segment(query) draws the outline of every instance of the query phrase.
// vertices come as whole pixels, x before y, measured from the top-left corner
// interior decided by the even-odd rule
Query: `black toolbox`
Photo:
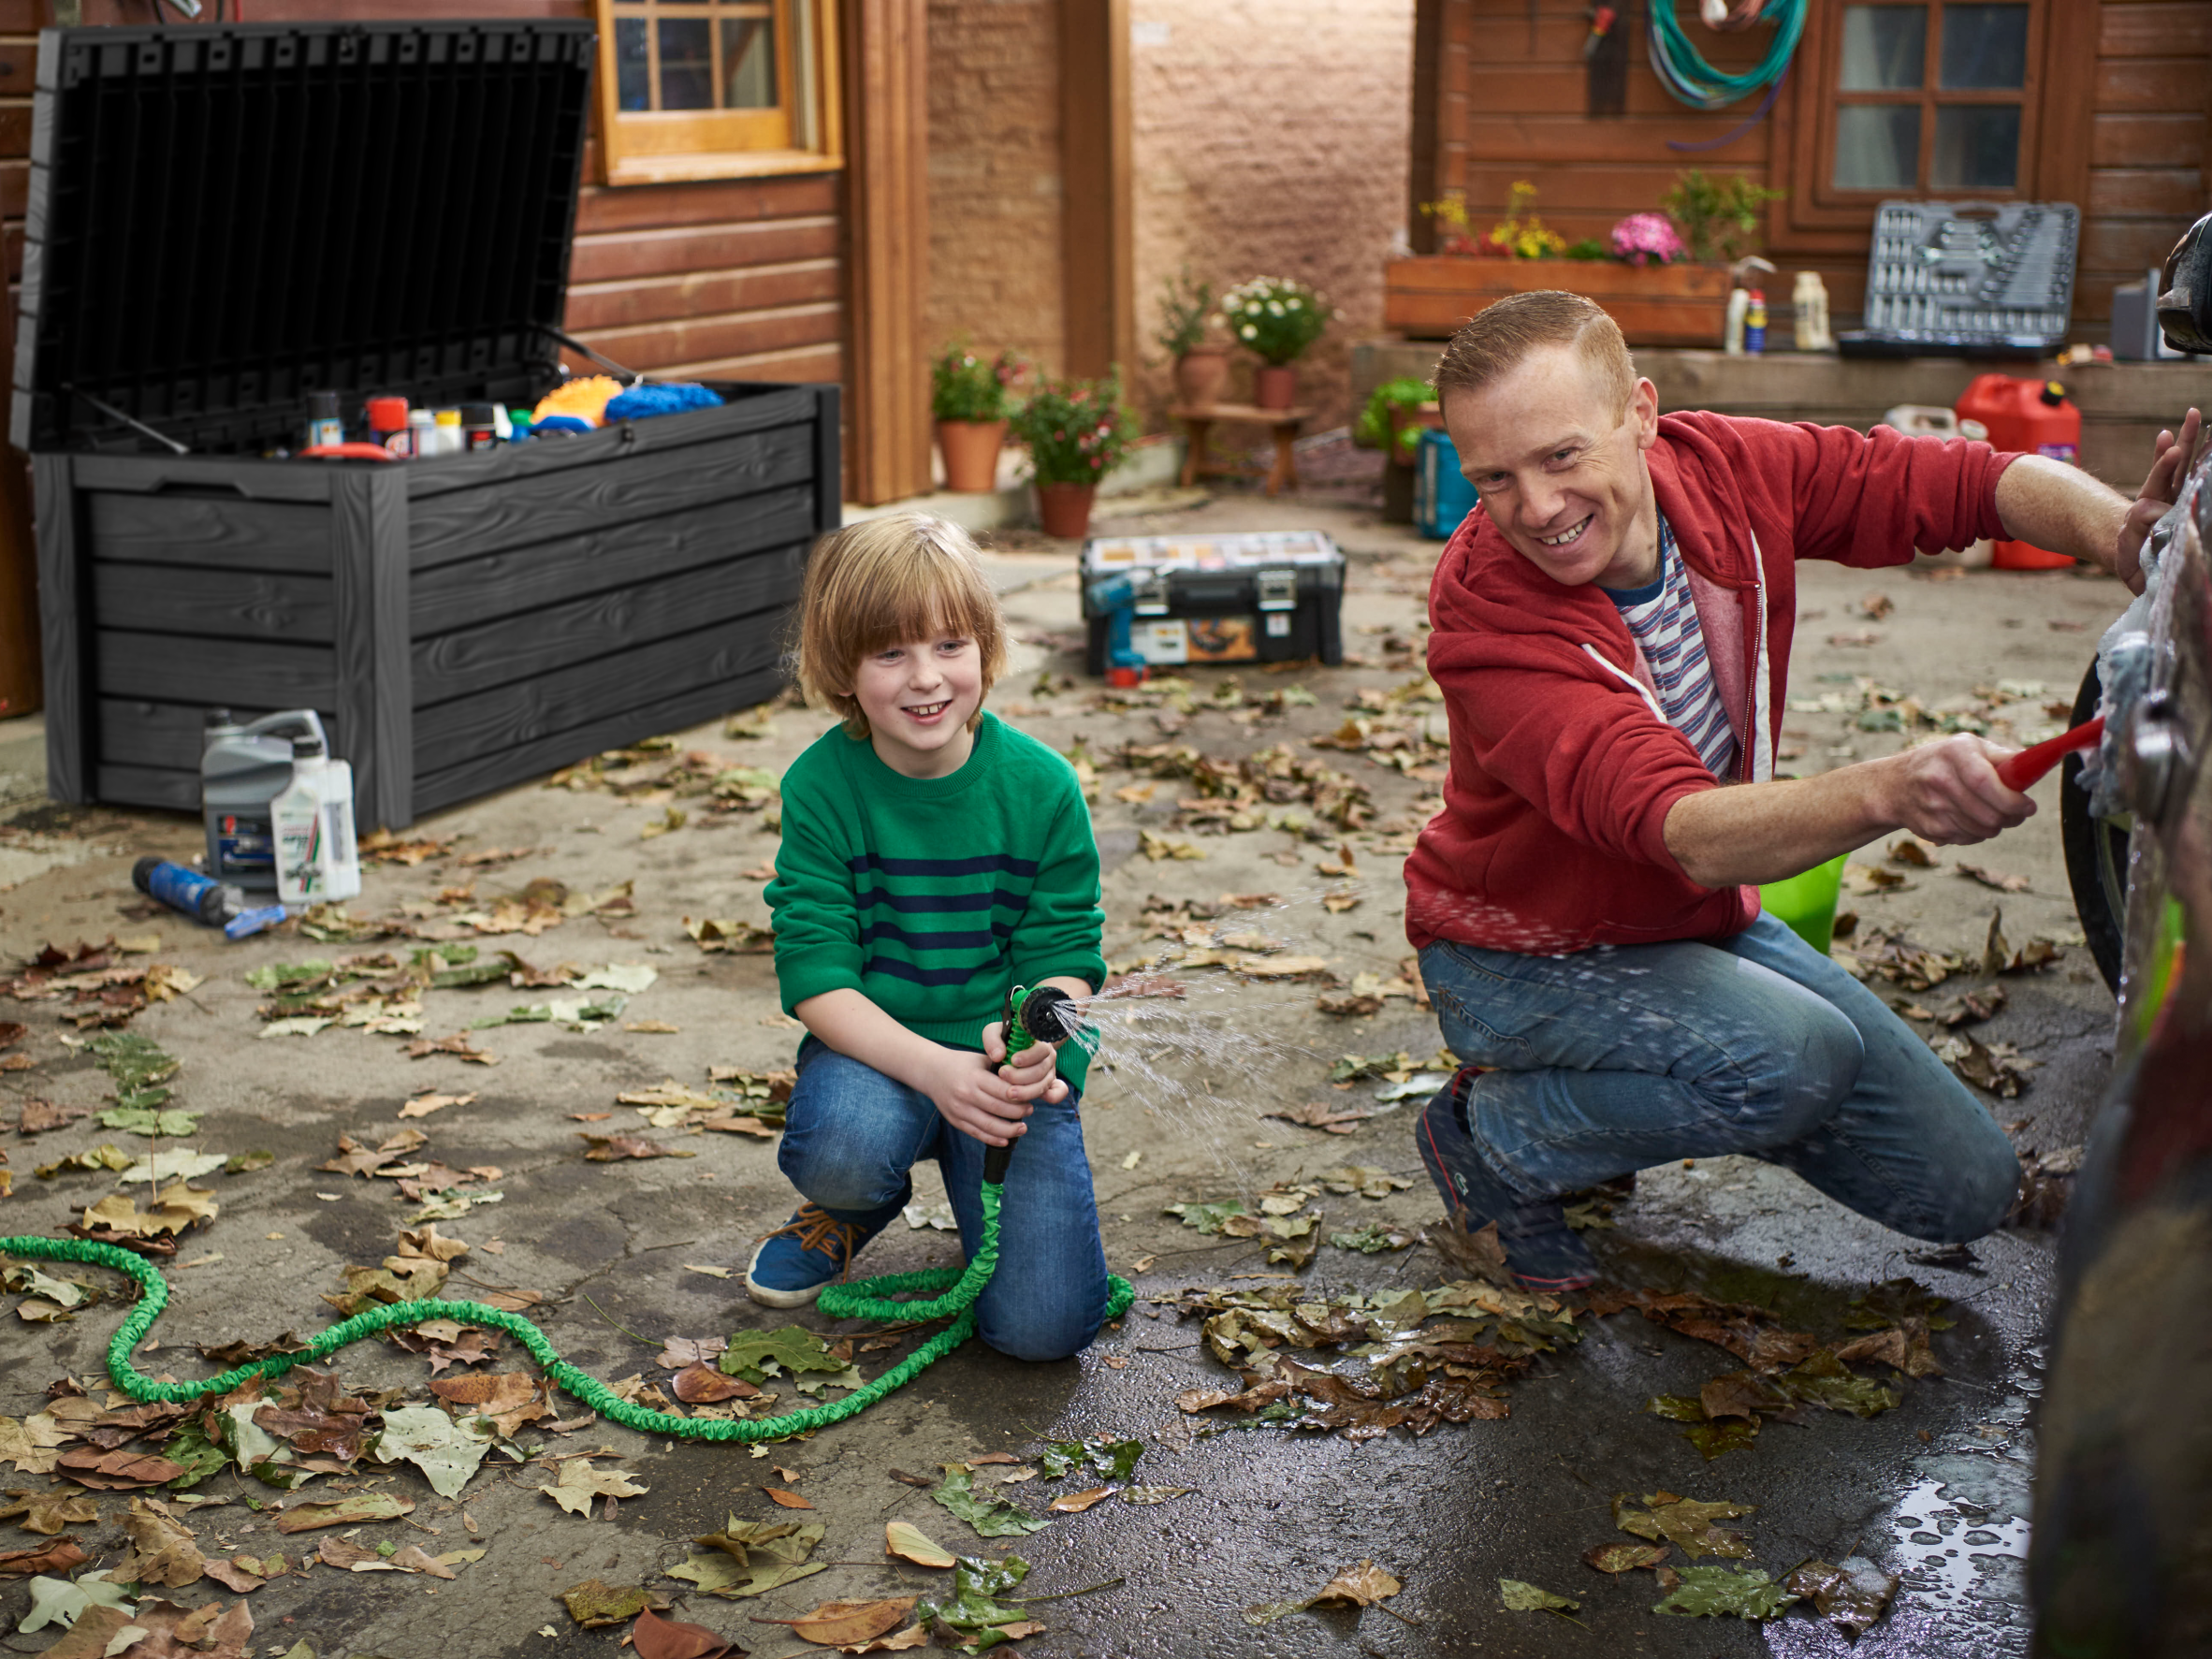
[[[351,428],[369,394],[398,393],[417,405],[529,404],[563,378],[559,341],[595,47],[589,22],[541,21],[51,29],[40,36],[12,434],[34,458],[51,793],[57,800],[196,809],[203,710],[314,707],[355,772],[360,822],[400,827],[419,814],[763,699],[779,685],[781,632],[811,540],[839,518],[838,389],[833,386],[718,385],[724,405],[463,454],[391,463],[264,458],[302,442],[310,392],[335,391]]]
[[[1346,560],[1330,537],[1318,531],[1262,531],[1177,536],[1093,538],[1085,544],[1081,561],[1086,627],[1086,669],[1093,677],[1106,674],[1112,614],[1093,602],[1092,589],[1101,578],[1127,573],[1136,589],[1131,613],[1131,645],[1151,668],[1313,660],[1333,666],[1342,662],[1341,611]]]

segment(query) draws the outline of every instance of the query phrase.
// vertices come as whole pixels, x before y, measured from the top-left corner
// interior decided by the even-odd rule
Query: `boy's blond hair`
[[[836,709],[851,737],[866,738],[871,730],[852,690],[861,659],[890,646],[916,640],[956,636],[974,639],[979,649],[985,694],[1005,668],[1005,624],[996,595],[979,566],[977,548],[965,529],[924,513],[904,513],[861,521],[822,537],[810,555],[805,577],[797,638],[796,676],[809,703]],[[968,728],[981,723],[981,705]]]

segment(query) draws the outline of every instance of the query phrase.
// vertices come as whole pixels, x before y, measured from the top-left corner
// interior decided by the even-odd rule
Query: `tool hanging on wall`
[[[1582,51],[1586,65],[1586,113],[1592,117],[1625,115],[1629,30],[1623,26],[1622,13],[1615,6],[1599,4],[1591,7],[1589,25]]]

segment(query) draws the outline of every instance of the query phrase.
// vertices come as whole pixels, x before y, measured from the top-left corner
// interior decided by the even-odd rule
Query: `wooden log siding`
[[[1532,38],[1527,0],[1418,0],[1415,116],[1427,125],[1413,138],[1415,246],[1433,247],[1433,229],[1418,216],[1419,204],[1463,190],[1477,232],[1503,216],[1509,185],[1521,179],[1538,185],[1538,214],[1566,239],[1604,238],[1621,215],[1652,208],[1679,171],[1692,166],[1790,187],[1798,122],[1810,118],[1810,99],[1793,77],[1771,117],[1714,150],[1670,152],[1666,141],[1710,142],[1741,126],[1756,106],[1751,99],[1710,114],[1691,109],[1666,95],[1651,72],[1640,26],[1631,37],[1626,113],[1597,119],[1582,114],[1587,7],[1562,0],[1541,0]],[[2037,188],[2085,209],[2074,320],[2076,338],[2106,339],[2112,288],[2161,259],[2186,224],[2212,205],[2212,0],[2104,0],[2080,20],[2083,130],[2074,168]],[[1785,201],[1769,211],[1766,251],[1783,271],[1768,292],[1785,341],[1791,272],[1819,270],[1840,319],[1854,320],[1864,300],[1867,227],[1797,228]],[[1747,67],[1766,47],[1766,31],[1719,37],[1692,25],[1692,36],[1710,61],[1732,71]],[[1814,0],[1808,33],[1825,28],[1836,0]],[[2045,105],[2051,139],[2066,149],[2061,111]]]
[[[833,173],[781,179],[585,189],[580,201],[565,327],[618,362],[667,378],[838,381],[843,373],[843,272],[840,255],[840,178]]]

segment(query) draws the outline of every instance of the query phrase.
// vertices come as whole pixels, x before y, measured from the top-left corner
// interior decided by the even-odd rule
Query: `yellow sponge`
[[[556,415],[566,415],[585,420],[595,426],[603,424],[605,405],[624,388],[613,378],[602,375],[570,380],[547,394],[532,411],[533,423]]]

